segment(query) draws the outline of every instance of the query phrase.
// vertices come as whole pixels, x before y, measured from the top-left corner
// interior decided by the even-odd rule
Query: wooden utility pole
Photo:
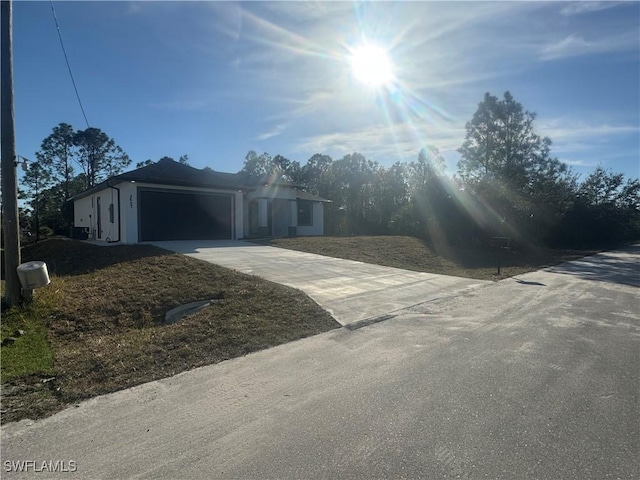
[[[2,0],[0,21],[1,41],[0,89],[1,93],[0,117],[1,123],[1,158],[3,226],[4,240],[5,299],[8,305],[15,305],[21,302],[21,286],[16,269],[20,263],[20,249],[17,176],[17,161],[15,140],[13,88],[12,35],[12,0]]]

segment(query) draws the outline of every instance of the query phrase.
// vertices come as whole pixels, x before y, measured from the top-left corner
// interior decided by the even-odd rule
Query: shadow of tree
[[[577,276],[583,279],[607,282],[632,286],[640,287],[640,245],[634,245],[611,252],[606,252],[595,255],[571,262],[558,265],[548,269],[550,272]]]
[[[123,262],[127,262],[143,258],[173,255],[173,253],[150,245],[131,245],[101,246],[73,240],[57,239],[50,239],[27,246],[22,251],[22,262],[37,260],[44,261],[50,274],[61,276],[70,275],[79,275],[88,273]]]

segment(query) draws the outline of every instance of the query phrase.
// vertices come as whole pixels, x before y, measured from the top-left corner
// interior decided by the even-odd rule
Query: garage
[[[233,197],[229,195],[165,189],[138,189],[139,241],[199,240],[215,240],[232,239],[233,223]]]

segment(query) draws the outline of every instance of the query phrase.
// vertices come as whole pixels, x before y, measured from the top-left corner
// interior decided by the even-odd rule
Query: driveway
[[[431,302],[403,311],[385,321],[356,330],[340,329],[83,402],[46,419],[3,425],[1,435],[2,478],[29,479],[281,479],[492,479],[501,480],[638,478],[640,437],[638,426],[640,326],[640,248],[600,255],[491,284],[477,292]],[[75,474],[45,471],[41,462],[74,462]]]
[[[490,282],[479,280],[411,271],[267,246],[263,246],[241,241],[167,241],[152,243],[158,247],[190,256],[245,273],[259,276],[268,280],[295,288],[304,292],[332,315],[340,324],[353,326],[366,323],[399,310],[446,296],[456,295]]]

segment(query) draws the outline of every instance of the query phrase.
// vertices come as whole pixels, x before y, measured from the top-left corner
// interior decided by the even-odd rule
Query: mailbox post
[[[510,237],[502,236],[496,236],[491,238],[491,246],[497,249],[497,254],[496,258],[497,266],[497,275],[500,276],[501,274],[502,252],[510,248]]]

